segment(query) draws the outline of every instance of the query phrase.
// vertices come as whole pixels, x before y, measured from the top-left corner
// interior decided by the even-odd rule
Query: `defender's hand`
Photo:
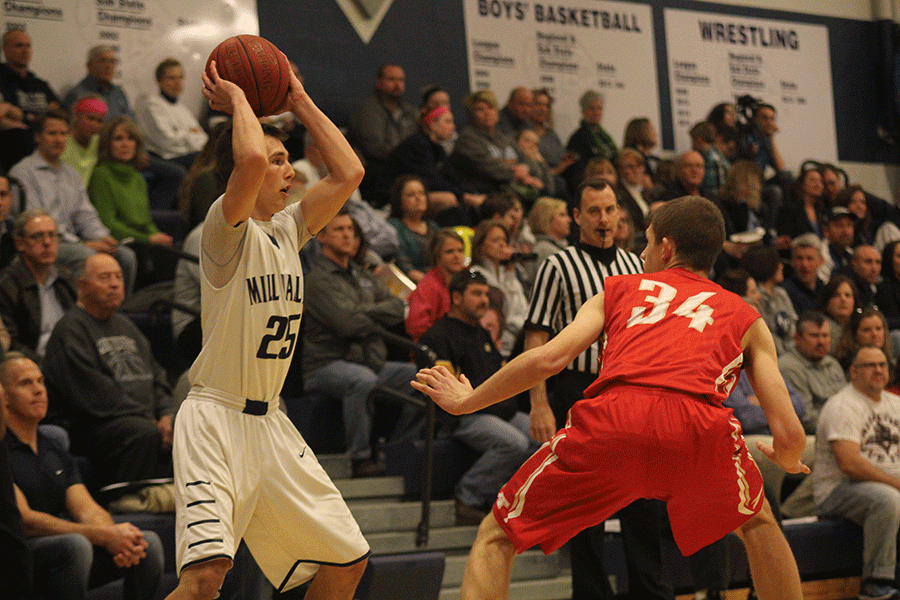
[[[467,413],[464,409],[464,402],[473,389],[467,377],[461,374],[458,379],[444,366],[421,369],[416,376],[417,380],[410,382],[413,388],[429,396],[442,408],[448,412],[455,415]]]

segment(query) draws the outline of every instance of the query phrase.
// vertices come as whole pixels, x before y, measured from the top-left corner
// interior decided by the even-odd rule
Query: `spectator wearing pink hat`
[[[94,168],[98,160],[98,148],[99,134],[108,111],[106,103],[100,95],[94,94],[89,94],[78,99],[73,108],[71,134],[61,157],[62,161],[72,166],[80,174],[86,186],[89,181]]]
[[[422,179],[430,191],[428,196],[429,216],[447,211],[436,219],[444,225],[472,224],[475,216],[469,216],[467,207],[478,207],[485,199],[484,194],[475,193],[474,189],[462,184],[447,162],[447,155],[444,144],[455,135],[455,125],[453,115],[446,106],[438,105],[422,115],[419,131],[403,140],[388,156],[385,162],[381,185],[383,197],[388,200],[391,187],[398,177],[405,175],[416,175]]]

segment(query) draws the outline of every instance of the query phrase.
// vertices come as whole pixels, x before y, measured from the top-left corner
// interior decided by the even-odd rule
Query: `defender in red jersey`
[[[740,299],[704,278],[722,246],[725,229],[718,208],[703,198],[687,197],[668,202],[654,212],[643,255],[645,274],[607,278],[605,291],[585,303],[572,323],[547,344],[522,354],[473,391],[464,375],[458,379],[441,367],[421,371],[414,385],[453,415],[472,412],[525,390],[561,369],[605,331],[606,338],[601,375],[569,413],[567,425],[527,461],[500,493],[492,513],[483,522],[468,561],[461,598],[506,598],[514,555],[538,543],[546,553],[555,550],[577,532],[604,519],[639,497],[666,500],[675,539],[683,553],[690,554],[734,530],[745,544],[759,598],[801,598],[797,565],[764,497],[761,477],[745,446],[739,424],[722,405],[744,366],[774,435],[773,447],[758,445],[765,455],[789,472],[809,472],[799,460],[806,439],[778,370],[774,343],[762,319]]]

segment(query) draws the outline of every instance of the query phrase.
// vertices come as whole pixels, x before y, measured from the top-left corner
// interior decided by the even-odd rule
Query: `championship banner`
[[[464,7],[470,80],[473,90],[490,89],[496,94],[500,107],[504,106],[511,90],[517,87],[547,88],[553,98],[554,126],[564,145],[581,120],[579,99],[586,90],[593,89],[605,95],[602,125],[620,146],[625,126],[632,117],[648,117],[659,132],[659,97],[651,10],[649,6],[614,1],[574,0],[565,3],[498,0],[464,0]]]
[[[186,76],[185,90],[182,101],[198,115],[203,102],[201,75],[210,52],[222,39],[242,33],[258,34],[259,27],[255,0],[229,0],[225,2],[182,2],[172,0],[4,0],[2,7],[3,32],[13,28],[26,30],[32,39],[33,53],[30,69],[40,78],[47,80],[60,98],[86,75],[86,57],[88,49],[101,43],[116,47],[119,61],[115,82],[125,89],[133,109],[139,97],[157,90],[154,73],[157,64],[170,56],[184,64]]]
[[[780,131],[775,138],[787,168],[795,172],[803,161],[809,158],[833,162],[837,160],[837,151],[828,30],[825,26],[749,18],[730,15],[666,9],[664,13],[668,54],[675,147],[679,153],[691,148],[689,130],[694,124],[705,119],[712,107],[721,102],[734,102],[740,97],[749,95],[775,107]]]

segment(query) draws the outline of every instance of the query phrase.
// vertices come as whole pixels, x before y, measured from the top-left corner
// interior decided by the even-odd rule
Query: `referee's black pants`
[[[671,583],[663,576],[661,540],[667,524],[665,504],[658,500],[641,499],[620,510],[617,514],[620,520],[628,574],[628,596],[637,599],[659,599],[672,600],[674,596]],[[612,598],[614,594],[603,564],[605,531],[604,522],[578,533],[569,543],[573,593],[572,600],[595,600]],[[555,377],[555,392],[550,401],[556,420],[557,428],[565,426],[567,413],[574,403],[583,398],[584,390],[596,379],[596,375],[565,370]]]

